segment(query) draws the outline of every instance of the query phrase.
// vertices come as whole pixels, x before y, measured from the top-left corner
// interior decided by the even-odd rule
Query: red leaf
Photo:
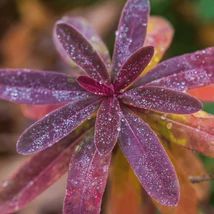
[[[147,46],[149,47],[144,47],[139,49],[130,56],[124,64],[120,70],[114,82],[114,87],[116,91],[120,91],[120,90],[125,88],[130,84],[139,76],[150,61],[154,53],[154,48],[151,46]]]
[[[70,25],[67,24],[60,21],[56,24],[55,28],[56,34],[59,41],[59,43],[64,50],[71,59],[80,67],[91,77],[99,82],[100,81],[110,84],[110,77],[106,67],[99,55],[94,49],[92,46],[82,34],[75,28]]]
[[[111,156],[109,155],[105,156],[101,156],[96,149],[94,144],[93,133],[92,131],[76,149],[74,155],[71,160],[68,177],[66,194],[64,204],[64,214],[76,213],[81,214],[91,213],[95,214],[99,214],[101,209],[101,205],[102,197],[106,184],[110,162]]]
[[[120,68],[130,55],[136,51],[138,49],[142,47],[145,39],[148,19],[149,13],[150,8],[148,0],[128,0],[121,14],[120,23],[119,21],[118,29],[116,33],[116,38],[113,56],[113,76],[115,76],[119,72]]]
[[[87,99],[82,100],[70,103],[52,112],[32,125],[27,129],[23,133],[18,140],[17,147],[17,151],[22,154],[30,154],[38,152],[47,148],[51,146],[58,141],[69,134],[78,126],[90,117],[97,109],[101,101],[97,99],[98,98],[94,96],[92,96]]]
[[[26,205],[50,186],[56,181],[67,171],[70,160],[71,155],[74,151],[75,147],[87,134],[82,134],[93,125],[93,119],[90,123],[84,124],[75,131],[70,134],[70,135],[51,147],[46,149],[46,150],[36,154],[27,161],[24,164],[6,183],[0,190],[0,213],[10,213],[16,211],[20,209]]]
[[[99,95],[108,96],[113,94],[113,88],[104,84],[101,82],[99,82],[89,77],[85,76],[79,76],[76,80],[81,87],[90,92],[94,94]]]
[[[135,115],[129,110],[123,108],[123,115],[121,115],[121,131],[119,137],[121,148],[137,177],[144,188],[148,194],[160,203],[167,206],[177,206],[179,199],[179,185],[177,177],[174,168],[162,146],[154,132],[150,128],[145,122]]]
[[[69,101],[73,101],[78,99],[87,97],[89,94],[76,83],[75,79],[68,75],[54,72],[47,72],[34,70],[22,69],[0,69],[0,98],[18,103],[25,104],[51,104],[64,103]]]
[[[162,88],[161,87],[145,86],[146,87],[135,88],[128,91],[121,95],[122,101],[127,104],[136,107],[145,109],[149,109],[162,112],[181,114],[188,114],[196,112],[202,109],[202,104],[200,101],[193,97],[189,95],[184,93]]]
[[[108,98],[110,99],[105,99],[101,104],[99,108],[96,120],[95,131],[95,144],[97,148],[100,153],[101,154],[105,155],[111,152],[115,145],[117,140],[120,129],[120,116],[119,114],[120,110],[120,106],[118,101],[117,98]]]

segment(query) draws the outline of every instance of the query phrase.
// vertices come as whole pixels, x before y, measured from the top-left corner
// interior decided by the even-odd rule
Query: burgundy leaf
[[[18,103],[31,104],[49,104],[64,103],[69,101],[82,99],[88,97],[89,93],[83,89],[76,83],[75,79],[68,75],[54,72],[46,72],[27,69],[0,69],[0,98]]]
[[[100,214],[102,197],[105,188],[108,175],[109,168],[111,156],[110,155],[104,156],[100,155],[96,149],[95,144],[94,146],[93,132],[88,135],[80,146],[76,148],[75,153],[71,160],[68,177],[67,184],[67,189],[64,204],[64,214],[78,213],[79,214]]]
[[[129,105],[145,109],[149,109],[157,111],[169,113],[184,114],[188,114],[196,112],[202,109],[202,103],[197,99],[190,95],[184,93],[162,88],[160,87],[147,86],[147,87],[134,88],[126,92],[122,95],[119,97],[121,97],[123,102]]]
[[[80,17],[73,17],[65,16],[59,21],[57,22],[59,23],[63,23],[67,24],[76,29],[87,39],[100,56],[105,63],[105,64],[109,70],[110,69],[111,63],[111,62],[108,50],[106,46],[101,39],[97,34],[93,27],[84,18]],[[61,46],[58,39],[57,38],[56,32],[54,32],[54,37],[55,45],[57,48],[59,52],[64,59],[67,59],[67,55],[63,48]],[[68,61],[70,61],[69,58]]]
[[[160,203],[164,205],[171,206],[177,206],[179,199],[179,185],[177,177],[174,168],[162,146],[157,137],[150,127],[128,109],[123,109],[123,113],[121,117],[121,131],[119,137],[121,148],[123,152],[140,182],[149,195]]]
[[[98,81],[101,81],[106,83],[110,83],[110,78],[105,65],[102,60],[98,54],[92,46],[87,40],[78,30],[71,26],[67,24],[58,22],[60,23],[57,23],[55,29],[57,37],[58,40],[62,47],[69,57],[91,77]]]
[[[131,83],[141,74],[144,69],[148,64],[153,56],[154,52],[154,47],[150,46],[146,47],[144,47],[139,49],[130,56],[120,70],[114,82],[114,86],[116,91],[120,91],[120,90],[125,88],[126,87]]]
[[[116,39],[114,51],[113,56],[113,76],[115,77],[123,63],[125,62],[128,57],[138,49],[142,47],[145,39],[147,27],[148,18],[150,9],[149,1],[147,0],[128,0],[122,12],[120,20],[116,34]]]
[[[79,76],[76,80],[81,87],[90,92],[94,94],[99,95],[108,96],[113,94],[113,87],[108,86],[104,84],[101,82],[99,82],[87,76]]]
[[[120,116],[119,114],[120,110],[120,106],[117,98],[112,97],[104,100],[100,106],[97,115],[95,129],[95,144],[98,150],[101,154],[105,155],[111,152],[115,145],[117,140],[120,129]]]
[[[56,181],[67,171],[71,156],[75,149],[75,146],[80,143],[85,136],[89,133],[82,134],[93,125],[93,120],[85,126],[85,124],[78,128],[78,131],[74,131],[67,137],[62,140],[58,143],[47,149],[30,157],[21,167],[9,180],[5,181],[3,186],[0,191],[0,213],[11,213],[16,211],[20,209],[26,205],[50,186]]]
[[[23,133],[18,140],[17,147],[17,151],[21,154],[30,154],[38,152],[47,148],[51,146],[55,143],[63,138],[74,130],[78,126],[93,114],[97,109],[101,100],[94,96],[89,97],[89,98],[79,101],[72,102],[50,113],[32,125],[27,129]]]
[[[190,88],[201,86],[204,86],[208,84],[213,83],[214,76],[211,70],[214,65],[214,57],[213,59],[214,52],[214,48],[207,48],[207,49],[188,54],[184,54],[184,55],[172,58],[162,62],[139,79],[134,85],[139,86],[148,83],[153,86],[153,80],[155,85],[160,85],[163,87],[165,87],[166,82],[169,87],[175,90],[184,90],[188,89],[190,83]],[[176,76],[178,76],[177,86],[173,83],[173,79],[175,80]],[[183,75],[184,79],[180,82]],[[167,80],[161,80],[166,79]],[[173,84],[173,86],[170,85]]]

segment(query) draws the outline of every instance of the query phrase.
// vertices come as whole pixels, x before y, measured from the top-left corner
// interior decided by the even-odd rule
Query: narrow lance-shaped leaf
[[[109,168],[111,156],[110,155],[104,156],[100,155],[96,149],[93,137],[94,133],[92,131],[76,149],[74,154],[71,159],[71,163],[69,169],[66,194],[64,204],[64,214],[76,213],[81,214],[93,213],[94,214],[99,214],[101,209],[101,204],[103,193],[105,188],[108,175]]]
[[[146,47],[144,47],[139,49],[130,56],[120,70],[114,82],[114,86],[116,91],[121,91],[119,90],[123,89],[133,82],[142,72],[146,66],[147,66],[151,59],[154,53],[154,47],[150,46]]]
[[[214,64],[214,60],[213,56],[214,52],[214,48],[207,48],[207,49],[188,54],[186,54],[166,60],[159,64],[147,73],[137,80],[135,84],[137,86],[142,86],[143,84],[147,84],[165,87],[169,88],[173,88],[175,90],[187,90],[191,88],[204,86],[209,84],[214,83],[214,75],[213,70]]]
[[[152,127],[152,129],[158,132],[162,137],[168,141],[172,142],[192,150],[208,156],[214,157],[214,116],[202,111],[193,114],[183,115],[167,114],[163,114],[156,112],[150,111],[146,113],[140,113],[138,110],[137,114]]]
[[[29,158],[12,177],[6,181],[4,183],[0,190],[0,213],[12,213],[20,209],[26,205],[50,186],[60,178],[68,169],[70,158],[74,151],[76,145],[80,143],[84,137],[88,134],[87,131],[93,124],[95,120],[91,120],[81,126],[75,131],[52,147],[46,149],[46,150],[36,154]]]
[[[89,94],[76,83],[75,79],[68,75],[54,72],[50,72],[40,71],[25,69],[0,69],[0,98],[10,101],[18,103],[27,104],[53,104],[66,102],[79,99],[86,98]]]
[[[105,155],[111,152],[115,145],[117,140],[120,129],[120,116],[119,114],[120,110],[120,106],[118,100],[119,99],[112,97],[114,98],[109,98],[104,100],[101,104],[98,111],[96,120],[95,131],[95,143],[98,150],[101,154]]]
[[[59,21],[56,25],[55,28],[56,33],[59,43],[70,58],[90,76],[98,81],[109,84],[110,83],[110,79],[109,74],[105,65],[102,60],[98,54],[92,46],[87,40],[78,30],[73,27],[69,25]]]
[[[123,102],[129,105],[136,107],[145,109],[149,109],[157,111],[169,113],[184,114],[188,114],[196,112],[202,109],[202,104],[200,101],[193,97],[189,95],[184,93],[171,90],[162,88],[160,87],[146,86],[144,87],[131,89],[120,96],[121,97]]]
[[[123,113],[121,117],[121,131],[119,136],[120,144],[122,150],[127,159],[140,182],[148,194],[160,203],[164,205],[171,206],[177,206],[179,199],[179,185],[176,174],[174,168],[162,146],[154,132],[151,129],[145,122],[131,112],[130,110],[123,108]]]
[[[67,24],[77,29],[90,43],[100,56],[105,63],[109,70],[111,62],[108,50],[106,46],[98,35],[94,29],[87,20],[81,17],[78,17],[64,16],[59,22]],[[71,65],[73,64],[71,58],[70,58],[62,47],[57,38],[56,32],[54,32],[54,41],[58,51],[63,58],[64,59]]]
[[[99,82],[87,76],[79,76],[76,80],[81,87],[90,92],[94,94],[99,95],[108,96],[113,94],[113,90],[112,85],[110,86],[108,86],[104,84],[101,82]]]
[[[149,2],[148,0],[128,0],[122,12],[120,20],[116,34],[116,39],[113,56],[113,70],[112,68],[113,73],[113,77],[115,77],[119,71],[119,70],[122,65],[132,53],[133,53],[138,49],[142,47],[145,39],[148,19],[150,9]]]
[[[91,116],[97,109],[101,100],[94,96],[88,98],[80,101],[72,102],[52,112],[32,125],[27,129],[23,133],[18,140],[17,147],[17,151],[21,154],[31,154],[45,149],[51,146],[58,141],[70,133],[78,126],[86,120],[91,117]]]

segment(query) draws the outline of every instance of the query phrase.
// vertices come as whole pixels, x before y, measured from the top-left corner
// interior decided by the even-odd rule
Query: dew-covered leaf
[[[107,193],[109,202],[108,203],[108,209],[111,211],[108,213],[113,213],[118,214],[116,213],[129,214],[139,214],[146,213],[148,212],[143,212],[145,208],[145,202],[143,197],[142,196],[142,186],[131,169],[129,164],[120,149],[118,148],[115,155],[113,157],[109,178],[109,190]]]
[[[99,82],[87,76],[79,76],[76,80],[81,87],[90,92],[97,95],[109,96],[109,95],[113,94],[113,88],[109,86],[108,86],[102,82]]]
[[[85,37],[74,27],[65,23],[58,21],[55,27],[55,29],[58,41],[58,47],[60,44],[62,49],[63,48],[65,52],[68,56],[69,57],[91,77],[98,81],[107,82],[105,83],[110,83],[110,79],[109,74],[105,65],[99,55],[93,47]]]
[[[208,156],[214,157],[214,116],[202,111],[192,114],[186,115],[164,114],[159,113],[150,111],[145,113],[141,113],[140,114],[138,110],[138,115],[151,126],[152,129],[159,133],[162,137],[168,141],[172,142],[187,148],[194,151],[201,153]]]
[[[47,114],[54,110],[55,110],[63,105],[64,104],[58,104],[52,105],[54,104],[50,105],[51,104],[45,105],[35,105],[25,104],[21,104],[23,105],[19,105],[21,106],[21,110],[24,116],[27,118],[35,120],[41,119],[43,117]]]
[[[68,75],[54,72],[45,72],[27,69],[0,69],[0,98],[3,99],[18,103],[33,104],[47,104],[64,103],[70,101],[78,100],[87,97],[89,93],[83,89],[76,83],[75,79]]]
[[[93,136],[95,133],[91,132],[76,149],[74,154],[71,160],[71,163],[69,167],[69,171],[67,183],[66,194],[64,204],[64,214],[76,213],[81,214],[93,213],[94,214],[100,214],[102,197],[106,185],[111,157],[111,154],[104,156],[100,155],[96,149]]]
[[[175,207],[164,206],[160,204],[153,200],[153,201],[156,206],[161,212],[163,214],[179,214],[183,213],[188,214],[196,214],[197,212],[197,205],[198,207],[197,200],[195,191],[193,188],[188,179],[188,176],[183,169],[184,166],[178,162],[177,161],[175,157],[171,154],[167,147],[163,144],[167,153],[175,168],[176,173],[178,177],[180,185],[180,199],[178,205]],[[194,163],[192,163],[192,164],[194,168]]]
[[[65,16],[59,21],[58,22],[67,24],[77,29],[90,43],[100,56],[105,63],[108,69],[110,69],[110,66],[111,62],[108,50],[106,46],[98,35],[94,29],[87,20],[81,17],[77,17]],[[54,41],[57,49],[62,57],[71,65],[75,64],[74,63],[71,59],[66,53],[59,42],[59,41],[57,38],[56,32],[54,32]]]
[[[186,90],[197,87],[200,87],[214,83],[214,71],[213,73],[214,65],[214,57],[213,59],[214,52],[214,48],[208,48],[203,50],[188,54],[186,54],[166,60],[159,64],[143,76],[137,80],[136,85],[140,86],[147,83],[147,84],[155,86],[160,86],[177,90]]]
[[[189,90],[188,93],[192,95],[193,96],[194,96],[203,101],[212,102],[214,101],[214,85],[210,85],[202,87]]]
[[[32,156],[24,163],[12,177],[6,181],[4,183],[0,190],[0,213],[12,213],[20,209],[26,205],[50,186],[62,176],[68,169],[70,158],[74,151],[77,144],[81,142],[83,138],[87,135],[87,131],[93,124],[95,120],[92,120],[84,124],[74,131],[68,136],[56,144],[51,147]]]
[[[96,147],[100,153],[101,154],[105,155],[111,152],[115,145],[117,140],[120,129],[120,116],[119,114],[120,110],[120,106],[117,98],[114,98],[110,97],[110,98],[103,100],[99,108],[97,115],[95,127],[95,143]]]
[[[116,77],[117,73],[118,73],[120,68],[130,55],[143,46],[146,34],[147,25],[150,8],[149,1],[147,0],[128,0],[122,12],[117,31],[116,32],[116,38],[113,56],[113,77]]]
[[[23,133],[18,140],[17,147],[17,151],[21,154],[31,154],[43,150],[52,145],[66,136],[70,133],[78,126],[86,120],[92,116],[92,115],[97,109],[101,101],[101,100],[94,96],[89,97],[89,98],[79,101],[72,102],[52,112],[32,125],[27,129]]]
[[[143,47],[139,49],[130,56],[121,68],[114,82],[114,86],[116,91],[120,91],[120,90],[125,88],[130,84],[139,76],[150,61],[154,53],[154,47],[150,46],[146,47]]]
[[[176,174],[174,168],[156,135],[146,123],[141,119],[134,114],[129,110],[123,108],[123,113],[121,116],[121,131],[119,137],[121,148],[137,177],[144,188],[148,194],[160,203],[164,205],[171,206],[177,206],[179,199],[179,185]]]
[[[202,109],[202,104],[200,101],[193,97],[189,95],[182,92],[175,91],[159,87],[154,86],[144,86],[146,87],[135,88],[130,90],[126,92],[122,95],[120,97],[124,103],[125,103],[132,106],[145,109],[149,109],[162,112],[181,114],[188,114],[196,112]]]

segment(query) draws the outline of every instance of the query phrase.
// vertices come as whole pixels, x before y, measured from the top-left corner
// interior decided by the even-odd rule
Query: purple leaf
[[[65,103],[65,102],[77,100],[85,98],[90,94],[83,89],[76,83],[75,79],[68,75],[54,72],[45,72],[33,70],[23,69],[0,69],[0,98],[18,103],[29,104],[48,104]]]
[[[102,60],[98,54],[92,46],[87,40],[78,30],[71,26],[67,24],[58,22],[60,23],[57,23],[55,29],[58,41],[58,42],[62,47],[69,57],[91,77],[98,81],[101,81],[109,84],[110,83],[110,79],[109,74],[105,65]]]
[[[116,34],[116,39],[114,51],[113,56],[113,76],[115,77],[123,63],[125,62],[128,57],[138,49],[142,47],[145,39],[147,27],[148,18],[150,9],[149,1],[147,0],[128,0],[122,12],[120,20]]]
[[[113,94],[113,87],[108,86],[104,84],[101,82],[99,82],[87,76],[79,76],[76,80],[81,87],[90,92],[94,94],[99,95],[108,96]]]
[[[67,184],[67,189],[64,204],[64,214],[76,213],[81,214],[100,214],[102,197],[105,188],[108,175],[109,168],[111,156],[110,155],[104,156],[100,155],[96,149],[95,144],[94,146],[93,132],[86,137],[82,144],[77,147],[74,155],[71,160],[68,177]]]
[[[70,133],[78,126],[82,123],[88,118],[90,118],[92,114],[96,111],[101,101],[101,100],[94,96],[89,97],[89,98],[79,101],[72,102],[52,112],[32,125],[27,129],[23,133],[18,140],[17,149],[18,153],[23,154],[30,154],[38,152],[45,149],[49,147],[66,136]]]
[[[90,43],[100,56],[105,63],[108,69],[110,70],[111,61],[108,50],[106,46],[101,39],[97,34],[93,27],[87,21],[81,17],[72,17],[66,16],[57,22],[60,23],[64,23],[73,27],[79,31]],[[61,46],[58,39],[57,38],[56,32],[54,32],[54,38],[55,44],[59,52],[64,59],[68,59],[67,60],[71,65],[71,61],[70,57],[67,57],[67,55],[63,48]]]
[[[123,111],[123,115],[121,115],[121,131],[119,136],[120,144],[122,150],[137,177],[142,185],[149,195],[160,203],[164,205],[171,206],[177,206],[179,199],[179,185],[177,177],[174,168],[162,146],[154,132],[151,129],[151,128],[138,117],[129,110],[124,108]]]
[[[119,113],[120,111],[120,106],[118,100],[119,99],[112,97],[114,98],[105,99],[100,106],[97,115],[95,129],[95,144],[98,150],[102,155],[106,155],[111,152],[115,145],[117,140],[120,129],[120,117]]]
[[[184,93],[162,88],[160,87],[147,86],[147,87],[134,88],[126,92],[122,95],[119,97],[121,97],[123,102],[129,105],[136,107],[145,109],[149,109],[161,112],[171,113],[182,114],[188,114],[196,112],[202,109],[202,103],[197,99],[190,95]]]
[[[116,91],[120,91],[120,90],[125,88],[130,84],[141,74],[144,69],[148,64],[153,56],[154,52],[154,47],[150,46],[146,47],[144,47],[139,49],[130,56],[120,70],[114,82],[114,86]]]
[[[214,66],[214,57],[213,59],[214,52],[214,48],[207,48],[207,49],[188,54],[186,54],[166,60],[159,64],[135,82],[135,86],[141,86],[148,83],[152,85],[160,86],[174,89],[175,90],[185,90],[196,87],[200,86],[204,86],[214,82],[214,75],[212,71]],[[175,81],[177,77],[177,84],[176,86]]]
[[[78,131],[73,131],[70,135],[51,147],[45,150],[30,157],[21,167],[10,179],[6,181],[0,191],[0,213],[11,213],[16,211],[20,209],[26,205],[50,186],[56,181],[67,171],[71,156],[75,150],[75,146],[81,142],[88,133],[82,134],[86,131],[91,127],[93,123],[91,120],[92,123],[88,124],[84,124],[78,128]]]

